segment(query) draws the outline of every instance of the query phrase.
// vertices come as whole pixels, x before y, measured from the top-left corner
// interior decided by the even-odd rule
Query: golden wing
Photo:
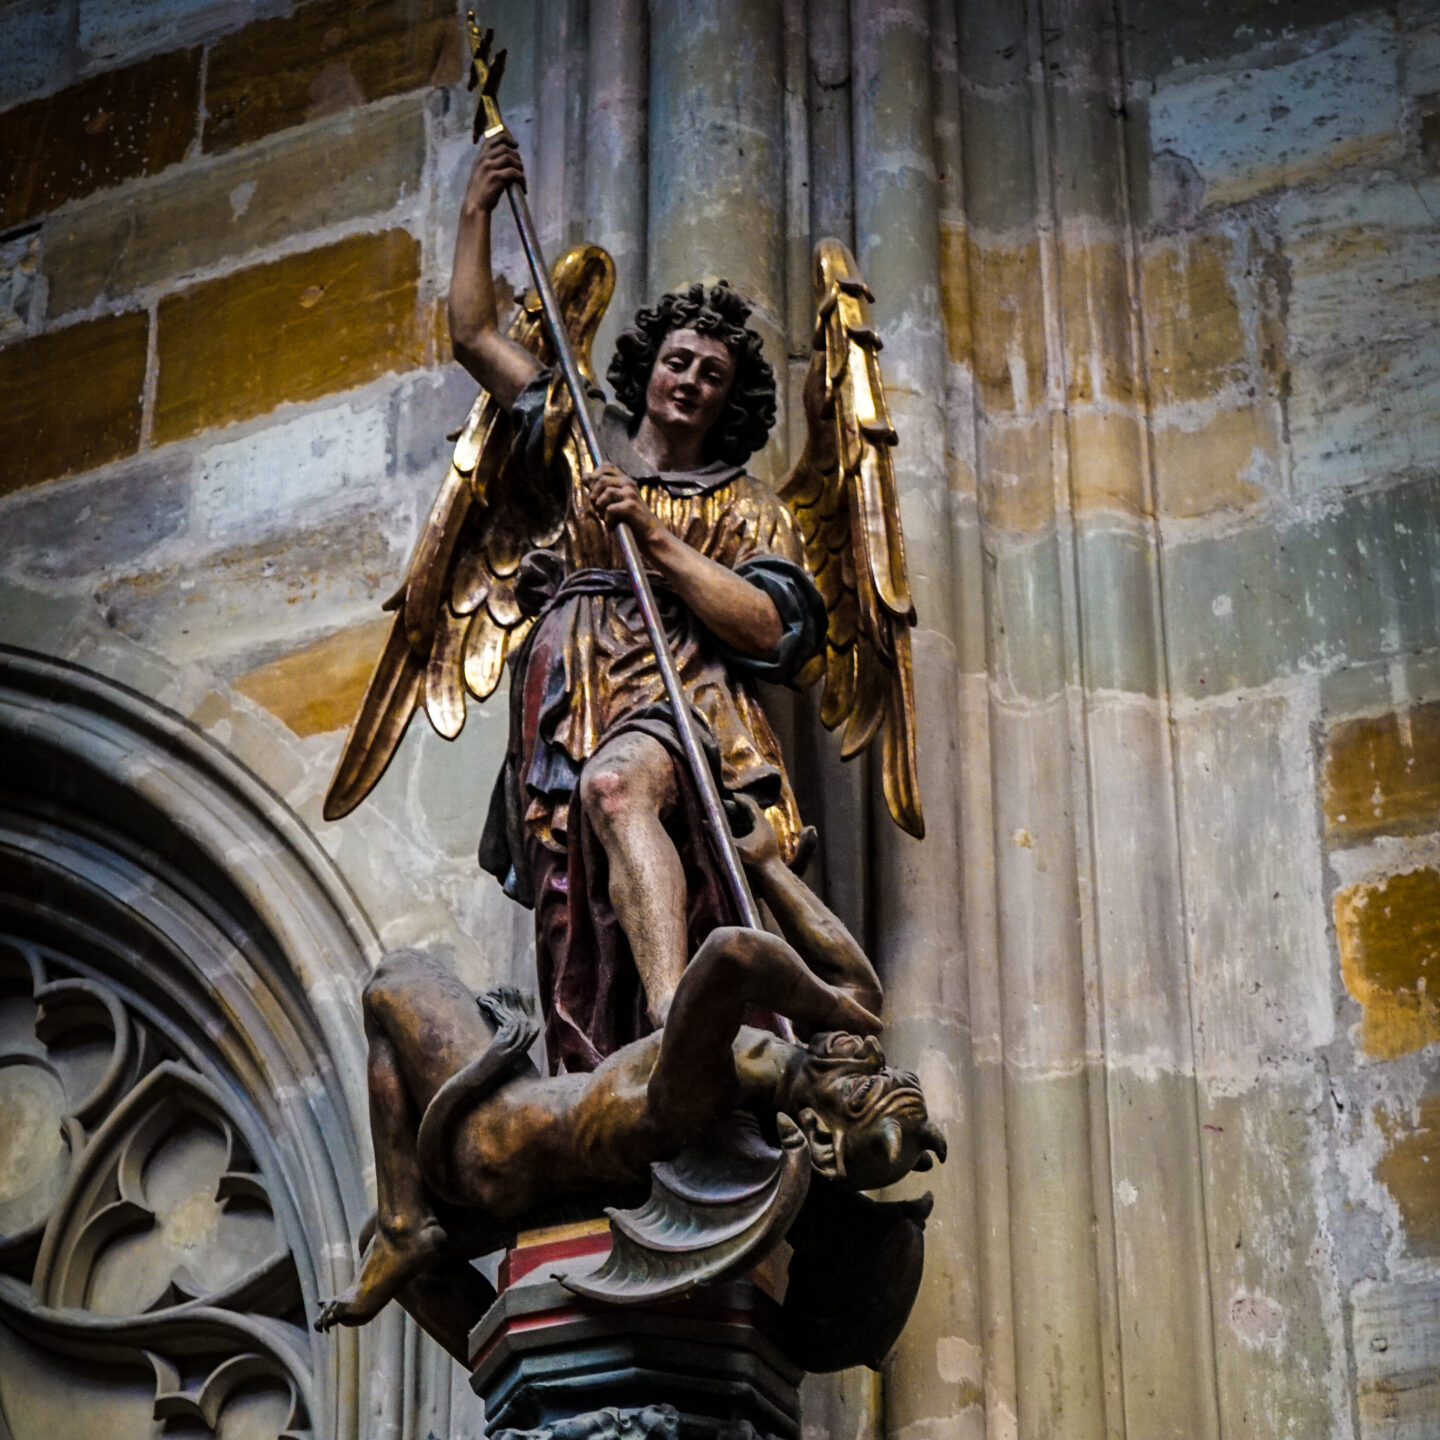
[[[830,730],[844,722],[842,756],[848,760],[881,736],[883,788],[892,817],[907,833],[923,838],[924,825],[916,761],[915,710],[909,630],[916,618],[910,591],[891,451],[898,441],[889,418],[878,355],[882,344],[870,324],[868,301],[874,301],[849,250],[838,240],[824,239],[816,246],[813,269],[817,310],[816,348],[825,351],[826,412],[832,416],[839,464],[827,473],[803,460],[779,492],[796,518],[809,563],[829,613],[826,647],[798,678],[803,685],[826,680],[820,718]]]
[[[537,496],[527,484],[520,461],[511,457],[513,430],[509,414],[482,389],[457,437],[451,463],[410,561],[405,580],[384,608],[397,614],[350,731],[322,810],[327,821],[345,816],[365,798],[386,770],[415,711],[422,706],[436,731],[449,740],[460,734],[466,714],[466,692],[483,701],[498,685],[507,658],[523,640],[531,624],[515,600],[515,581],[522,558],[532,550],[557,543],[564,528],[564,490]],[[584,375],[591,380],[590,346],[614,290],[615,268],[607,251],[585,244],[569,251],[553,266],[552,281]],[[555,363],[538,296],[532,289],[525,297],[508,335],[546,365]],[[553,386],[545,423],[547,461],[562,447],[567,465],[579,463],[578,451],[563,442],[570,429],[568,396],[558,380]]]

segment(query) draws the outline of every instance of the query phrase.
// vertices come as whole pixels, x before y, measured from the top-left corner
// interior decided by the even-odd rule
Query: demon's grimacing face
[[[796,1118],[809,1141],[814,1168],[856,1190],[882,1188],[914,1170],[927,1170],[933,1165],[932,1153],[943,1162],[947,1148],[943,1135],[930,1119],[916,1075],[888,1067],[877,1039],[834,1032],[813,1037],[805,1062],[804,1090],[807,1101]]]

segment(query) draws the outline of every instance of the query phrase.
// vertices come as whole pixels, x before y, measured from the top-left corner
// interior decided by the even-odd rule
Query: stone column
[[[849,5],[846,0],[808,0],[807,29],[809,109],[810,233],[813,241],[830,235],[854,246],[854,188],[851,115],[852,97]]]
[[[1183,936],[1174,764],[1163,675],[1157,526],[1143,424],[1143,382],[1136,328],[1138,278],[1129,214],[1113,7],[1098,0],[1049,0],[1043,7],[1044,68],[1049,125],[1054,267],[1049,287],[1053,332],[1061,336],[1065,416],[1063,473],[1056,471],[1070,510],[1075,617],[1088,846],[1081,846],[1081,885],[1094,907],[1084,930],[1087,981],[1103,1064],[1095,1099],[1097,1159],[1095,1197],[1106,1305],[1108,1385],[1129,1440],[1176,1440],[1218,1436],[1188,974]]]
[[[801,228],[808,258],[817,240],[833,235],[854,249],[853,148],[851,138],[851,54],[849,0],[805,0],[805,20],[807,217],[791,215],[791,238]],[[809,740],[797,753],[797,780],[806,815],[820,830],[821,885],[827,900],[863,944],[870,949],[868,802],[870,758],[863,755],[846,763],[840,759],[837,741],[819,722],[819,687],[801,699],[798,732]],[[808,319],[813,323],[813,295],[807,264],[802,298]]]
[[[927,832],[923,843],[899,832],[872,788],[871,832],[875,957],[886,987],[886,1044],[895,1061],[919,1071],[932,1109],[951,1141],[949,1164],[925,1178],[938,1197],[927,1235],[926,1279],[915,1311],[886,1369],[885,1431],[983,1436],[979,1319],[975,1282],[975,1197],[970,1125],[967,981],[962,940],[961,859],[956,820],[955,641],[952,598],[951,503],[945,456],[946,350],[941,312],[938,201],[932,98],[934,32],[925,0],[860,0],[851,10],[855,227],[859,265],[876,296],[875,323],[885,341],[883,360],[891,412],[901,441],[896,460],[910,574],[920,621],[913,634],[921,777]]]
[[[585,0],[541,0],[536,7],[536,91],[537,97],[536,182],[531,187],[530,203],[544,253],[551,262],[583,237],[586,150],[585,141],[587,57]]]
[[[1070,692],[1075,662],[1062,531],[1069,519],[1056,505],[1056,433],[1061,408],[1054,327],[1046,308],[1044,249],[1048,239],[1037,179],[1037,143],[1028,75],[1037,43],[1021,0],[968,1],[960,7],[961,116],[975,381],[976,440],[990,698],[995,889],[1000,963],[990,997],[999,1001],[1009,1215],[997,1214],[994,1158],[987,1149],[983,1189],[991,1236],[1009,1230],[1009,1281],[987,1269],[987,1329],[999,1343],[988,1374],[995,1428],[1022,1436],[1094,1440],[1106,1433],[1092,1183],[1091,1096],[1078,857],[1076,746]],[[1009,1417],[1006,1344],[1012,1309],[1016,1415]],[[987,1079],[995,1066],[993,1039],[979,1051]],[[993,1107],[996,1086],[982,1082],[981,1093]],[[999,1138],[992,1113],[986,1140]]]
[[[477,18],[495,32],[494,46],[507,52],[506,67],[500,91],[500,107],[506,125],[516,141],[527,168],[529,200],[537,222],[542,211],[551,208],[543,198],[550,183],[542,151],[538,98],[540,69],[539,8],[530,0],[493,0]],[[455,135],[442,159],[447,187],[440,206],[438,246],[448,268],[453,250],[454,232],[474,156],[470,138],[470,122],[474,112],[474,98],[466,91]],[[518,298],[530,284],[529,272],[508,205],[502,201],[493,224],[492,253],[497,282],[511,287]]]
[[[585,155],[584,237],[608,248],[617,266],[616,290],[610,310],[599,329],[593,349],[597,373],[603,378],[613,352],[615,336],[627,326],[646,297],[646,233],[648,142],[648,8],[646,0],[591,0],[588,23],[588,69]]]
[[[1003,1084],[999,961],[996,908],[984,572],[976,478],[976,365],[969,269],[958,29],[954,3],[942,0],[932,6],[941,305],[947,360],[945,459],[951,506],[950,592],[956,653],[957,815],[963,946],[966,958],[971,1039],[971,1104],[969,1130],[975,1168],[977,1234],[973,1257],[982,1353],[979,1364],[987,1437],[1014,1436],[1016,1420],[1013,1317],[1010,1288],[1008,1174]],[[965,1383],[975,1384],[973,1368]]]
[[[785,185],[783,87],[783,7],[768,0],[651,0],[649,213],[647,263],[651,296],[698,279],[710,284],[722,277],[748,295],[755,307],[751,323],[763,337],[766,355],[783,381],[785,366]],[[756,472],[768,476],[773,468],[768,453],[755,461]],[[786,435],[786,421],[782,412],[776,434]]]

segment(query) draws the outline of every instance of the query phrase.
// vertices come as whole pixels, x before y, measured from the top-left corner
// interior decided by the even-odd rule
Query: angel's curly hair
[[[735,373],[726,407],[705,438],[703,450],[705,458],[739,466],[763,446],[776,420],[776,382],[772,368],[761,354],[761,337],[744,323],[752,311],[749,302],[722,279],[708,290],[697,282],[684,291],[663,294],[655,306],[638,310],[633,327],[620,333],[607,375],[617,402],[630,410],[637,420],[644,413],[646,390],[664,337],[677,329],[691,329],[722,341],[735,361]]]

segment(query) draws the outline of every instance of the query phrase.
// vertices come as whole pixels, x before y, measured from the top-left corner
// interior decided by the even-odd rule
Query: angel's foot
[[[315,1322],[315,1329],[324,1333],[336,1325],[358,1326],[366,1323],[413,1278],[429,1267],[445,1244],[446,1234],[440,1225],[431,1220],[417,1227],[388,1233],[378,1225],[364,1256],[359,1276],[349,1288],[323,1305]]]

